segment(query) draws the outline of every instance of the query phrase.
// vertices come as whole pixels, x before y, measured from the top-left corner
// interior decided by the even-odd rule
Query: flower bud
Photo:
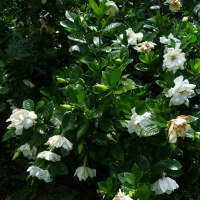
[[[190,17],[186,16],[182,18],[182,20],[183,22],[187,22],[189,18]]]
[[[67,104],[64,104],[60,105],[60,106],[68,110],[72,110],[72,106],[68,104],[66,105]]]
[[[59,77],[56,78],[59,83],[66,83],[67,81],[65,79],[61,78],[57,78]]]
[[[100,91],[104,91],[108,90],[108,87],[102,84],[95,83],[97,84],[93,87],[96,87],[94,88]]]
[[[21,152],[19,151],[17,151],[14,155],[12,159],[13,160],[14,160],[19,157]]]

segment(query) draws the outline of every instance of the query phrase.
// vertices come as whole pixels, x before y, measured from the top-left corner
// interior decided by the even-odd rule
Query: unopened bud
[[[96,90],[97,89],[100,91],[104,91],[108,90],[108,87],[102,84],[95,83],[97,84],[94,86]]]

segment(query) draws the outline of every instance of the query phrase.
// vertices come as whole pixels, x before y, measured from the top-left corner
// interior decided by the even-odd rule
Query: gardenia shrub
[[[47,184],[51,185],[62,182],[73,191],[76,191],[74,199],[97,199],[118,200],[189,199],[193,194],[192,187],[198,188],[198,181],[200,176],[199,167],[200,136],[199,131],[200,124],[199,113],[200,43],[199,14],[200,7],[197,1],[193,0],[190,6],[187,1],[170,0],[144,1],[123,1],[95,0],[70,2],[60,1],[38,1],[35,5],[32,1],[28,5],[22,0],[20,6],[25,5],[34,12],[39,14],[21,23],[17,17],[15,30],[21,34],[17,42],[16,38],[11,39],[0,59],[1,79],[0,93],[2,97],[1,102],[6,105],[2,112],[11,113],[3,123],[8,129],[1,140],[5,143],[14,142],[16,146],[11,153],[14,160],[23,159],[25,163],[27,177],[26,181],[33,185],[43,181]],[[10,51],[12,44],[25,46],[15,52],[16,57],[12,57]],[[15,76],[20,87],[15,87]],[[23,71],[18,74],[15,65]],[[81,190],[88,192],[83,198]],[[194,192],[194,199],[200,194]],[[30,48],[37,48],[32,53]],[[32,41],[29,47],[28,40]]]

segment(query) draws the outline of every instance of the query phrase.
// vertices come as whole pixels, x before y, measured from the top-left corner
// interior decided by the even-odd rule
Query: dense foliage
[[[200,5],[198,0],[166,0],[116,1],[75,0],[11,0],[0,2],[0,109],[1,116],[0,123],[1,138],[0,179],[0,196],[5,199],[23,200],[32,199],[81,199],[85,200],[98,199],[116,200],[120,199],[149,200],[168,199],[179,200],[183,199],[198,200],[200,196],[199,188],[200,168],[200,100],[199,96],[200,92]]]

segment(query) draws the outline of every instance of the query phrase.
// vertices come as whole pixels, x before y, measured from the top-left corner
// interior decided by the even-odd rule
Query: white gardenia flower
[[[165,37],[160,37],[160,43],[164,44],[171,45],[171,39],[176,43],[180,43],[180,40],[174,37],[172,33],[170,33],[168,37],[168,39]]]
[[[146,112],[142,115],[137,115],[136,111],[135,113],[135,108],[134,108],[131,110],[132,112],[131,120],[127,120],[125,121],[129,124],[122,123],[122,127],[123,126],[128,128],[128,132],[131,133],[135,132],[139,137],[140,133],[140,132],[142,128],[150,124],[150,121],[149,120],[151,116],[151,113],[147,112]]]
[[[29,176],[36,177],[40,180],[44,180],[46,183],[47,181],[47,183],[52,181],[50,175],[49,171],[48,170],[44,170],[36,166],[31,166],[27,169],[27,173],[28,171],[30,174],[31,175]]]
[[[179,187],[175,180],[172,179],[168,177],[163,177],[165,178],[160,179],[154,183],[152,184],[151,191],[154,191],[156,195],[157,194],[161,194],[165,193],[170,194],[176,189],[179,188]]]
[[[70,53],[74,51],[76,51],[80,52],[80,49],[78,45],[74,45],[70,47],[69,50]]]
[[[136,38],[138,41],[142,41],[143,37],[143,33],[139,32],[140,33],[136,33]]]
[[[107,1],[105,5],[108,6],[113,6],[110,8],[111,9],[107,11],[106,15],[110,15],[112,13],[114,14],[111,16],[114,16],[116,12],[119,12],[119,10],[116,4],[114,3],[116,2],[111,1]]]
[[[50,151],[42,151],[44,152],[40,152],[37,156],[37,158],[39,158],[54,162],[59,161],[61,160],[61,156],[57,154]]]
[[[37,118],[37,114],[36,116],[35,112],[26,110],[27,109],[14,109],[12,115],[10,117],[6,122],[9,122],[10,120],[11,124],[6,128],[11,128],[13,127],[17,129],[15,131],[16,135],[21,135],[23,130],[23,128],[27,129],[33,126],[33,125],[36,121],[34,120]]]
[[[166,70],[173,71],[174,73],[179,69],[183,70],[184,68],[184,64],[186,60],[185,57],[185,53],[181,52],[183,50],[179,49],[180,45],[181,44],[176,44],[176,48],[166,48],[164,53],[165,53],[163,57],[164,57],[163,66],[163,70],[168,69]]]
[[[37,147],[35,146],[32,147],[32,150],[29,144],[27,143],[23,145],[18,148],[18,151],[21,151],[23,154],[23,156],[28,158],[29,159],[35,159],[37,151]]]
[[[59,135],[55,135],[51,137],[48,139],[48,141],[44,144],[46,145],[53,146],[57,148],[62,147],[67,150],[70,151],[68,150],[72,150],[73,146],[73,145],[68,139],[63,136]]]
[[[175,119],[170,120],[168,124],[167,125],[167,126],[169,129],[168,135],[169,139],[169,143],[176,143],[177,139],[177,137],[185,137],[187,131],[188,131],[190,127],[189,123],[188,125],[189,120],[187,116],[182,115],[180,116],[179,116]]]
[[[75,176],[77,175],[79,179],[79,181],[84,180],[84,181],[89,177],[91,177],[92,178],[96,176],[96,169],[92,169],[85,166],[80,166],[82,167],[78,167],[75,172],[74,176]]]
[[[137,44],[137,40],[136,35],[132,29],[133,28],[130,28],[126,30],[126,33],[129,46],[130,45],[136,45]]]
[[[119,191],[117,195],[112,199],[115,200],[133,200],[133,199],[126,195],[120,190],[122,189],[119,189]]]
[[[189,96],[194,93],[194,91],[193,89],[197,86],[193,84],[189,84],[189,81],[187,79],[183,80],[184,79],[183,76],[179,76],[174,80],[175,86],[168,91],[168,96],[171,97],[170,101],[169,106],[173,105],[177,106],[175,105],[187,104],[189,103],[188,96]]]
[[[30,88],[34,88],[35,86],[33,83],[26,79],[24,79],[23,82],[26,86]]]
[[[151,51],[152,48],[153,50],[156,44],[150,41],[147,41],[140,43],[137,45],[138,46],[134,48],[139,52],[142,52],[147,53],[145,52]]]

